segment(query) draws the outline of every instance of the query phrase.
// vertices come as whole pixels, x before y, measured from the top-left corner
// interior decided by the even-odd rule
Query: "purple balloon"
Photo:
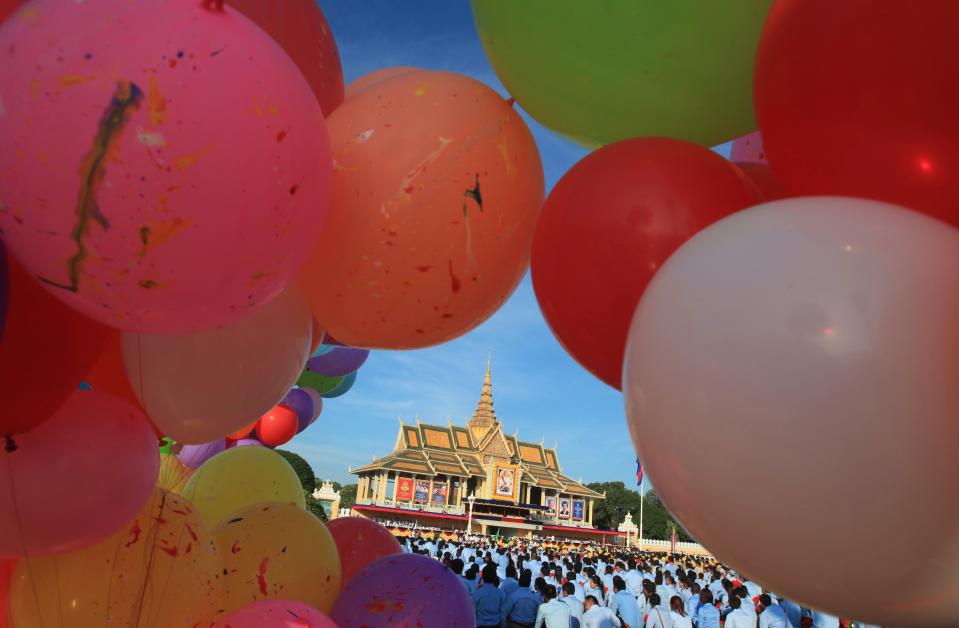
[[[313,402],[313,412],[309,424],[315,422],[322,412],[324,400],[320,392],[310,388],[305,388],[300,390],[302,390],[308,394]]]
[[[397,626],[434,626],[475,628],[476,622],[472,601],[460,578],[438,561],[418,554],[398,554],[382,558],[370,564],[348,582],[336,600],[329,616],[340,626],[368,626],[372,628],[391,628]]]
[[[280,403],[295,411],[298,421],[298,429],[297,433],[302,432],[310,424],[313,417],[314,407],[314,403],[310,395],[300,388],[292,388],[287,394]]]
[[[219,439],[207,443],[192,445],[185,445],[178,455],[179,460],[186,465],[195,469],[200,467],[203,463],[217,454],[225,450],[226,446],[225,439]]]
[[[345,376],[359,369],[366,361],[370,353],[368,349],[361,349],[349,347],[338,347],[327,353],[311,358],[307,362],[307,369],[323,376],[332,377]]]
[[[252,446],[263,446],[263,443],[257,439],[253,438],[246,438],[234,442],[233,447]]]

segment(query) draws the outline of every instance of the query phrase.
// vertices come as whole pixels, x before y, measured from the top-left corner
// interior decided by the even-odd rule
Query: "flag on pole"
[[[636,462],[637,466],[636,471],[637,486],[641,486],[643,481],[644,473],[640,462],[637,457]]]

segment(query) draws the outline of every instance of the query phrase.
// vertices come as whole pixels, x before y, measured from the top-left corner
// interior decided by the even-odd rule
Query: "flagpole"
[[[642,552],[643,534],[643,522],[644,512],[645,492],[644,487],[642,481],[640,482],[641,504],[640,512],[639,531],[639,548]]]

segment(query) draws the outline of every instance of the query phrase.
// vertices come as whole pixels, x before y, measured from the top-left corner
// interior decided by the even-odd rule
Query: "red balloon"
[[[747,176],[758,189],[764,201],[770,201],[787,198],[778,179],[768,164],[756,162],[734,162],[737,167]]]
[[[259,422],[258,420],[234,432],[227,435],[226,439],[230,441],[237,441],[246,438],[256,429]]]
[[[9,592],[12,576],[18,559],[10,559],[8,560],[0,560],[0,628],[8,628],[8,620]]]
[[[105,350],[85,378],[88,384],[95,390],[113,395],[122,399],[135,407],[146,416],[146,412],[133,389],[126,372],[123,359],[121,338],[120,334],[116,334],[110,341]],[[163,433],[150,422],[153,429],[158,438],[163,438]]]
[[[278,405],[260,418],[256,425],[256,436],[265,446],[276,447],[284,444],[290,440],[296,435],[298,427],[298,419],[295,411],[284,405]]]
[[[959,3],[954,0],[929,0],[914,3],[890,0],[778,0],[769,11],[757,53],[754,86],[755,109],[768,160],[788,195],[842,195],[870,198],[906,206],[959,226],[959,63],[955,63],[959,49],[955,26],[959,21]]]
[[[325,17],[316,0],[226,0],[226,4],[238,10],[268,33],[287,53],[301,71],[313,90],[323,112],[327,116],[344,101],[344,82],[340,58],[334,37]]]
[[[628,326],[644,289],[661,264],[677,248],[698,231],[733,212],[761,202],[760,193],[737,168],[716,153],[695,144],[667,138],[642,138],[622,141],[597,150],[580,161],[557,183],[545,204],[534,235],[531,264],[533,286],[544,317],[561,344],[583,366],[610,386],[619,389]]]
[[[4,20],[25,2],[25,0],[0,0],[0,23]]]
[[[23,433],[38,425],[54,414],[79,385],[110,342],[118,337],[119,332],[87,318],[52,296],[8,254],[9,274],[9,302],[6,323],[0,346],[0,436],[10,436]]]
[[[369,564],[385,556],[402,553],[402,549],[395,537],[383,526],[366,518],[356,517],[341,517],[329,521],[326,525],[336,544],[341,562],[342,586],[346,586],[349,581]]]

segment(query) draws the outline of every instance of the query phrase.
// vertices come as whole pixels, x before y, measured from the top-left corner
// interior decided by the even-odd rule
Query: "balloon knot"
[[[6,434],[5,439],[5,452],[11,453],[17,451],[18,447],[12,436]]]
[[[224,0],[202,0],[201,4],[203,8],[207,10],[213,11],[224,12]]]
[[[507,105],[511,107],[513,107],[515,104],[515,98],[511,97],[507,100]]]

